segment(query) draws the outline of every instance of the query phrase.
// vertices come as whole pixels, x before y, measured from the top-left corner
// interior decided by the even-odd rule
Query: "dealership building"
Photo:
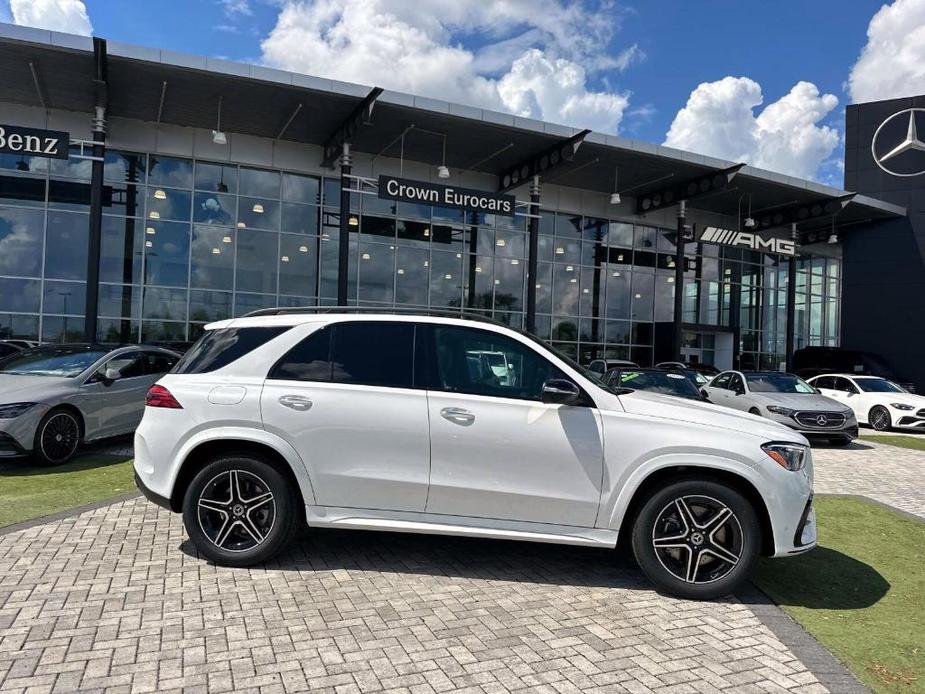
[[[808,345],[853,346],[883,353],[925,388],[922,364],[905,363],[898,343],[921,328],[923,238],[912,229],[923,214],[922,177],[895,177],[871,161],[870,133],[887,116],[858,106],[848,108],[847,191],[693,153],[427,98],[255,66],[15,26],[0,25],[0,273],[0,336],[60,341],[80,340],[182,342],[196,339],[206,323],[268,307],[343,305],[430,309],[486,315],[533,333],[584,362],[596,357],[628,358],[644,364],[681,356],[723,367],[784,369],[793,350]],[[881,131],[885,143],[899,117]],[[905,102],[880,109],[889,116]]]

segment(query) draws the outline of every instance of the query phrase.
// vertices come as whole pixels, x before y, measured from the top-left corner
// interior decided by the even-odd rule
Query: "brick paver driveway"
[[[201,691],[427,692],[714,691],[825,691],[810,672],[744,605],[736,601],[709,603],[685,602],[656,595],[629,563],[606,551],[531,544],[376,533],[319,531],[310,534],[277,564],[249,571],[217,568],[191,554],[179,518],[138,499],[0,536],[0,690],[22,690]]]
[[[925,517],[925,451],[914,450],[878,443],[866,439],[857,441],[847,448],[816,448],[813,453],[815,468],[814,486],[816,493],[853,494],[865,496],[921,517]]]

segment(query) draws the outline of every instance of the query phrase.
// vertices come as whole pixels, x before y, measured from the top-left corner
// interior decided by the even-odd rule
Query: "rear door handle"
[[[307,411],[311,409],[313,405],[311,398],[297,395],[283,395],[278,400],[281,405],[297,411]]]
[[[461,408],[451,407],[447,407],[442,409],[440,413],[443,418],[454,423],[466,426],[472,424],[475,420],[475,415],[471,411]]]

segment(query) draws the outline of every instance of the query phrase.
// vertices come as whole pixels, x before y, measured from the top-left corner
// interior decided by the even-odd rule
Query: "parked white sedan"
[[[841,374],[819,375],[807,381],[823,394],[851,408],[859,423],[866,423],[876,430],[885,431],[895,427],[925,431],[925,397],[910,393],[898,385],[882,377]]]

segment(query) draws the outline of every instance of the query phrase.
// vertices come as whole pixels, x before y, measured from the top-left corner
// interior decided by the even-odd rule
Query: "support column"
[[[681,361],[681,353],[683,337],[683,305],[684,277],[686,229],[686,201],[682,200],[679,204],[677,220],[675,263],[675,273],[674,310],[673,314],[674,322],[674,336],[673,340],[674,360]]]
[[[539,220],[539,208],[541,195],[540,176],[534,174],[530,189],[530,204],[529,213],[534,216],[528,217],[528,254],[526,312],[526,331],[531,334],[536,334],[536,284],[538,276],[538,242]]]
[[[340,224],[338,251],[337,306],[346,306],[348,302],[349,256],[349,232],[350,200],[352,161],[349,143],[345,142],[342,147],[341,162]]]
[[[797,278],[797,256],[795,255],[789,259],[788,272],[788,282],[786,303],[786,328],[785,332],[786,346],[786,368],[788,372],[792,372],[793,368],[793,357],[795,337],[795,303]]]
[[[91,176],[86,288],[86,306],[84,328],[84,341],[96,343],[99,293],[99,269],[101,249],[101,236],[104,164],[106,127],[106,109],[102,106],[96,106],[92,127],[93,156]]]

